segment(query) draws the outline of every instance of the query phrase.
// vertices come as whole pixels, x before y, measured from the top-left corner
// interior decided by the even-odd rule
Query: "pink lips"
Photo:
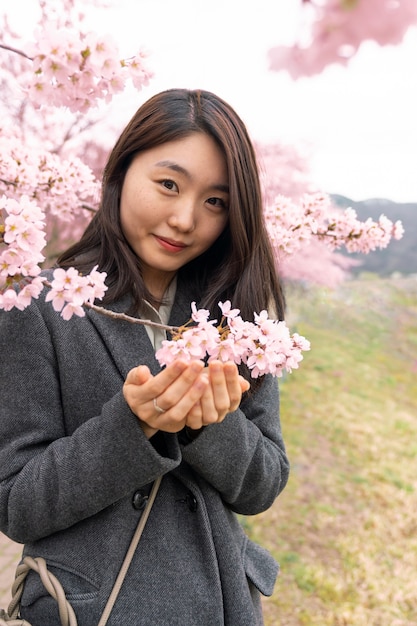
[[[187,245],[181,242],[162,237],[155,235],[155,237],[159,244],[165,249],[171,252],[179,252],[183,250],[187,247]]]

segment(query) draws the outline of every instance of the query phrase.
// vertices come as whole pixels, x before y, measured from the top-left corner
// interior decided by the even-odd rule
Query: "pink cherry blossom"
[[[89,167],[83,164],[79,158],[74,158],[70,160],[62,159],[57,155],[42,149],[28,148],[23,141],[12,137],[4,137],[0,147],[0,190],[6,194],[9,199],[13,198],[18,201],[21,196],[26,195],[30,198],[36,198],[37,214],[33,213],[30,218],[31,222],[36,226],[40,225],[44,218],[39,218],[40,206],[43,206],[54,215],[65,221],[70,221],[84,204],[94,204],[94,199],[98,197],[99,189],[99,184]],[[9,214],[13,210],[9,208]]]
[[[89,301],[92,304],[96,299],[100,300],[104,297],[107,287],[105,284],[106,273],[97,271],[97,267],[99,266],[95,266],[88,276],[90,284],[91,290]]]
[[[0,262],[0,276],[13,276],[19,273],[21,266],[23,262],[23,257],[15,250],[7,248],[1,253]]]
[[[9,311],[14,308],[20,308],[18,304],[18,295],[13,289],[9,288],[2,293],[0,291],[0,308],[6,310],[4,311]]]
[[[52,302],[52,305],[55,311],[60,312],[63,308],[66,302],[64,289],[53,288],[47,293],[45,298],[46,302]]]
[[[86,112],[89,108],[98,106],[100,100],[110,101],[114,95],[122,91],[125,87],[127,80],[131,78],[136,89],[140,89],[149,83],[152,73],[147,66],[147,54],[143,49],[130,59],[119,59],[118,45],[110,35],[99,35],[93,32],[85,32],[75,29],[75,25],[68,25],[64,30],[60,29],[57,21],[48,20],[40,25],[35,33],[35,42],[26,47],[25,53],[33,62],[32,78],[27,86],[27,92],[32,102],[38,106],[45,104],[57,106],[65,106],[75,112]]]
[[[24,284],[22,288],[18,293],[17,298],[18,303],[18,307],[22,310],[28,306],[33,298],[37,299],[44,287],[44,278],[39,276],[33,278],[30,283]]]
[[[81,317],[85,316],[85,311],[83,307],[79,304],[77,304],[73,302],[68,302],[63,309],[61,313],[62,318],[67,321],[74,315]]]
[[[179,338],[174,341],[164,340],[161,347],[158,351],[158,355],[157,357],[160,363],[164,365],[168,365],[177,359],[181,359],[187,361],[193,360],[192,356],[185,340],[181,338]]]
[[[270,67],[274,71],[286,70],[294,79],[319,73],[334,62],[345,66],[358,50],[363,41],[371,39],[381,45],[396,44],[400,43],[409,27],[417,23],[417,3],[413,0],[304,0],[301,10],[307,25],[302,31],[298,41],[291,46],[277,46],[269,50]]]
[[[223,315],[222,325],[214,326],[207,318],[207,311],[202,310],[201,315],[193,302],[192,309],[192,319],[198,323],[191,328],[187,324],[173,333],[172,339],[164,341],[161,348],[156,352],[156,356],[161,365],[167,365],[179,357],[191,361],[195,359],[212,361],[216,359],[225,362],[231,361],[237,364],[245,363],[254,378],[267,374],[280,377],[284,370],[290,372],[298,367],[303,357],[302,352],[310,349],[310,341],[297,334],[291,335],[285,322],[269,319],[266,310],[254,315],[255,323],[242,320],[239,309],[231,309],[231,303],[228,301],[224,303],[218,302]],[[213,334],[207,338],[207,328]]]
[[[90,168],[78,158],[65,158],[59,146],[52,145],[62,119],[54,118],[55,126],[41,126],[51,119],[50,111],[70,111],[73,121],[80,113],[108,102],[131,81],[137,90],[148,84],[152,74],[147,65],[148,54],[141,48],[128,58],[122,58],[113,37],[85,30],[83,7],[75,0],[64,0],[58,5],[50,0],[41,0],[41,15],[32,45],[22,40],[15,48],[17,52],[2,84],[17,83],[11,101],[19,103],[13,123],[0,122],[0,208],[0,309],[25,308],[44,289],[44,278],[39,276],[47,237],[46,222],[59,221],[60,232],[76,237],[76,218],[96,209],[98,204],[99,184]],[[348,251],[366,253],[403,236],[402,225],[381,216],[379,220],[359,221],[353,209],[337,210],[325,195],[318,193],[307,176],[305,164],[298,153],[273,147],[263,153],[265,160],[278,158],[279,168],[274,161],[264,182],[266,203],[265,220],[284,277],[310,278],[316,282],[325,275],[326,282],[340,280],[351,261],[333,253],[343,247]],[[219,304],[222,315],[220,323],[209,319],[209,311],[198,309],[193,302],[190,323],[163,344],[160,354],[162,364],[174,358],[231,360],[247,364],[254,378],[269,373],[278,376],[297,367],[310,346],[306,338],[290,334],[285,324],[268,318],[267,312],[254,313],[254,322],[244,321],[228,301]],[[309,34],[292,49],[278,50],[275,70],[284,64],[293,75],[314,73],[333,61],[345,63],[367,35],[383,44],[399,41],[408,26],[416,20],[417,10],[415,0],[305,0],[302,5],[309,8],[312,16]],[[105,275],[94,268],[89,276],[81,276],[74,268],[55,271],[46,299],[67,320],[74,315],[83,316],[85,308],[105,296]],[[333,271],[324,273],[317,265],[317,257],[327,261]],[[30,101],[43,112],[31,109],[27,119],[19,116]],[[41,127],[48,130],[40,141],[36,131]],[[302,256],[305,260],[302,272],[295,261]],[[271,181],[271,169],[279,171]],[[28,94],[29,102],[24,102],[23,94]],[[13,42],[16,34],[7,32]]]
[[[237,309],[232,309],[231,307],[231,303],[232,302],[228,301],[223,302],[225,303],[219,302],[219,307],[221,310],[224,316],[230,319],[237,317],[240,311]]]
[[[0,289],[0,309],[4,309],[5,311],[9,311],[14,308],[22,310],[28,306],[33,298],[38,298],[43,288],[43,278],[35,276],[29,284],[25,284],[22,289],[18,292],[14,289],[10,288],[5,289],[2,293]]]
[[[208,361],[219,360],[225,362],[231,361],[240,364],[242,361],[242,353],[244,353],[240,344],[235,342],[235,339],[233,334],[229,332],[228,334],[225,333],[215,345],[210,348]]]
[[[45,260],[42,251],[46,242],[42,228],[44,215],[38,206],[25,195],[20,198],[20,203],[3,195],[0,199],[0,210],[6,215],[4,220],[3,233],[0,242],[7,245],[0,253],[0,292],[4,296],[2,301],[8,309],[13,300],[13,296],[8,291],[12,284],[20,281],[25,284],[40,273],[39,263]],[[16,305],[20,309],[26,296],[23,294],[15,299]],[[30,293],[26,290],[25,294]],[[3,294],[8,293],[7,297]]]
[[[44,299],[48,302],[52,302],[52,306],[56,311],[61,312],[61,316],[66,320],[70,319],[74,314],[81,317],[85,315],[84,304],[94,304],[94,300],[102,298],[107,288],[105,284],[105,273],[97,271],[97,266],[87,275],[82,275],[74,268],[70,268],[66,270],[59,268],[55,269],[53,273],[53,280],[49,286],[49,290]]]
[[[369,219],[364,222],[358,221],[356,212],[351,208],[343,210],[333,206],[328,196],[324,194],[305,194],[299,201],[295,202],[279,195],[274,204],[267,207],[265,213],[266,224],[274,248],[282,255],[290,255],[305,247],[313,238],[318,239],[332,250],[338,249],[344,246],[348,252],[358,252],[367,253],[378,248],[385,248],[392,238],[401,238],[403,233],[402,225],[398,221],[395,225],[386,216],[382,215],[377,222]]]
[[[192,302],[191,304],[192,318],[195,322],[199,323],[200,322],[205,322],[209,319],[210,311],[205,309],[197,309],[196,304],[196,302]]]

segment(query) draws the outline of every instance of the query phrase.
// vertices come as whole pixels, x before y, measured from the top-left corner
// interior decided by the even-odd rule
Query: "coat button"
[[[190,490],[187,494],[186,499],[187,504],[191,512],[196,512],[197,508],[198,508],[198,504],[197,500]]]
[[[141,510],[145,508],[148,499],[148,495],[139,490],[134,493],[134,494],[132,498],[132,504],[134,509],[137,510]]]

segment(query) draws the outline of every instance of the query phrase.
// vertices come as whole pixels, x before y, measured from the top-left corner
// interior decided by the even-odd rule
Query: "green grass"
[[[247,525],[253,537],[268,547],[280,562],[282,570],[273,597],[264,600],[266,626],[410,626],[417,623],[417,281],[410,278],[393,281],[380,279],[348,282],[335,291],[293,288],[288,293],[289,308],[288,325],[311,340],[312,348],[299,368],[281,383],[283,429],[292,468],[289,484],[270,510],[249,520]]]

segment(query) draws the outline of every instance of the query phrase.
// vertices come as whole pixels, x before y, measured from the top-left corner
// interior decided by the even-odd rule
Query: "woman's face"
[[[229,199],[228,174],[225,158],[215,141],[207,134],[196,132],[183,139],[166,143],[138,154],[132,162],[126,174],[121,196],[120,211],[122,229],[127,240],[142,262],[144,282],[154,297],[161,297],[172,278],[181,267],[207,250],[221,234],[227,224]]]

